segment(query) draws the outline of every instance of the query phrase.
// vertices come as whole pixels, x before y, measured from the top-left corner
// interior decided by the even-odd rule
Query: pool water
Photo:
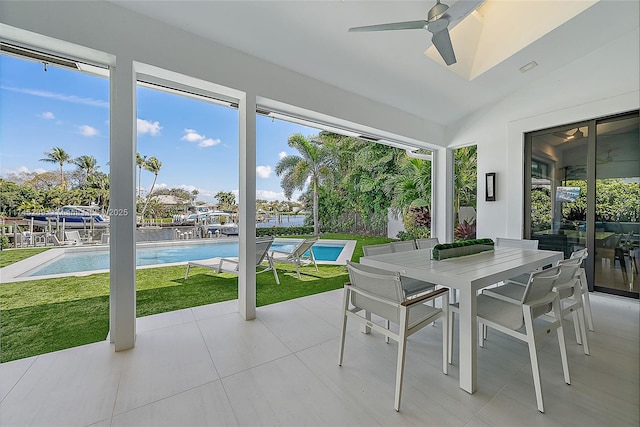
[[[216,242],[211,244],[194,244],[162,246],[158,245],[146,247],[138,247],[136,253],[136,266],[144,266],[192,261],[218,257],[238,257],[238,242]],[[38,276],[71,273],[109,269],[109,250],[96,251],[73,253],[67,253],[36,269],[28,272],[21,276]],[[314,258],[319,261],[336,261],[344,248],[345,243],[331,243],[319,242],[313,245]],[[274,241],[270,249],[286,252],[290,252],[295,248],[297,243],[289,241],[285,242]]]

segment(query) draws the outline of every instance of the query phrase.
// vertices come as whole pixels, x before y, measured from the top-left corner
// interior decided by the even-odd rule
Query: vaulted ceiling
[[[349,33],[348,29],[355,26],[426,19],[426,14],[436,0],[418,1],[146,1],[112,0],[112,3],[267,61],[443,125],[450,125],[480,108],[495,102],[533,81],[540,78],[639,28],[638,0],[573,0],[442,0],[453,8],[470,12],[466,19],[452,21],[449,28],[458,62],[448,68],[431,46],[431,33],[425,30],[413,30]],[[519,69],[533,61],[538,65],[526,72]],[[193,52],[201,56],[207,52]]]

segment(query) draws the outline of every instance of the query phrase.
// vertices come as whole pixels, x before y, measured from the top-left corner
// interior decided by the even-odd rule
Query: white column
[[[246,94],[239,101],[239,214],[239,254],[240,262],[239,269],[238,290],[239,312],[245,321],[255,319],[256,315],[256,279],[255,270],[256,248],[255,241],[256,225],[255,221],[256,189],[256,100],[254,94]]]
[[[110,338],[117,351],[133,348],[135,344],[136,310],[135,220],[136,216],[135,194],[136,112],[135,100],[136,86],[134,64],[130,58],[125,59],[118,57],[116,66],[111,68],[110,92],[111,96],[110,105],[110,236]]]
[[[448,148],[443,148],[434,152],[434,161],[431,166],[436,170],[432,172],[433,179],[432,186],[433,201],[435,222],[434,230],[432,232],[432,237],[438,237],[441,243],[453,241],[454,214],[453,211],[454,187],[454,179],[453,150]]]

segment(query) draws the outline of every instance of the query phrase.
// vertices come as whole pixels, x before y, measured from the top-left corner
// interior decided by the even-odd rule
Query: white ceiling
[[[511,40],[535,27],[545,34],[514,53],[507,52],[506,58],[470,81],[447,68],[439,58],[432,59],[423,53],[431,45],[429,32],[420,30],[348,33],[348,28],[355,26],[424,19],[436,0],[417,1],[129,1],[113,0],[112,3],[270,62],[443,125],[449,125],[479,109],[495,102],[524,86],[638,28],[640,19],[638,0],[602,0],[597,2],[585,0],[497,0],[521,8],[534,6],[550,19],[545,22],[531,14],[512,19],[497,33],[495,23],[491,24],[496,50],[501,40]],[[482,44],[475,36],[455,35],[456,29],[450,26],[452,40],[460,66],[481,52],[475,47]],[[572,4],[582,3],[583,12],[556,27],[553,18]],[[527,73],[520,72],[519,68],[531,61],[535,61],[540,65]],[[457,0],[476,4],[479,0]],[[442,0],[452,6],[456,0]]]

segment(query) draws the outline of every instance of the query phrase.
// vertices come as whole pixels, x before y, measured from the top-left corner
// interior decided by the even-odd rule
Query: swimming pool
[[[238,241],[219,241],[202,240],[195,242],[167,242],[147,244],[138,244],[136,252],[136,264],[140,267],[184,263],[191,261],[217,257],[233,257],[238,256]],[[103,249],[78,247],[65,249],[57,256],[15,276],[21,278],[47,276],[88,272],[104,271],[109,269],[109,250]],[[313,247],[314,255],[318,263],[335,264],[343,264],[345,259],[350,259],[354,244],[348,244],[352,241],[327,241],[318,241]],[[291,252],[302,239],[275,239],[271,249],[287,252]],[[351,251],[345,251],[345,247],[350,247]]]

